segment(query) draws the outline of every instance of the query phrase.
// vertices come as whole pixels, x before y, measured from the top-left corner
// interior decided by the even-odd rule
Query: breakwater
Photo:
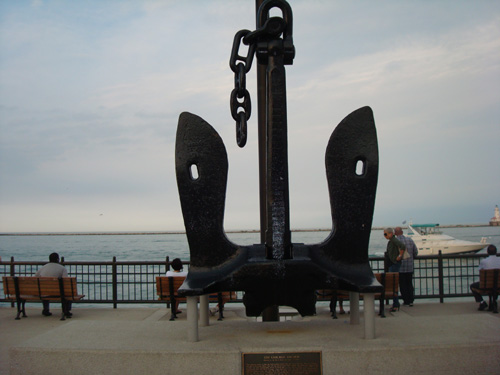
[[[0,236],[80,236],[89,236],[93,235],[97,236],[102,235],[158,235],[181,234],[185,234],[185,231],[181,230],[176,230],[172,231],[128,231],[122,232],[118,231],[94,232],[22,232],[0,233]],[[490,227],[490,225],[486,223],[480,224],[459,224],[439,225],[440,228],[469,228]],[[330,232],[332,228],[317,228],[315,229],[292,229],[291,231],[296,233],[307,232]],[[246,230],[236,229],[234,230],[226,230],[226,233],[260,233],[260,231],[255,229]],[[382,230],[390,225],[385,226],[376,226],[372,227],[372,230]],[[407,229],[407,226],[401,225],[402,229]]]

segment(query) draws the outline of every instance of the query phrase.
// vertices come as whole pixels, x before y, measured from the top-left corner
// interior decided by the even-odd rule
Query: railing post
[[[112,266],[112,282],[113,302],[113,308],[116,309],[117,307],[117,273],[116,256],[113,257]]]
[[[14,258],[12,255],[11,257],[10,274],[10,276],[15,276]],[[11,307],[13,308],[15,306],[14,302],[11,302]]]
[[[440,303],[444,303],[444,282],[443,261],[442,252],[443,251],[439,250],[438,257],[438,271],[439,291],[439,295]]]
[[[164,276],[170,269],[170,263],[169,256],[166,256],[165,265],[165,269]],[[166,306],[168,310],[170,307],[170,299],[167,299]]]
[[[15,257],[11,256],[10,274],[10,276],[15,276],[14,258]]]

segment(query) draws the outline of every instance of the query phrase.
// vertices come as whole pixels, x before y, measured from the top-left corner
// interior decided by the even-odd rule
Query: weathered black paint
[[[291,28],[291,9],[286,1],[272,0],[263,3],[258,15],[262,23],[267,20],[262,11],[268,12],[273,6],[279,6],[283,11],[287,25],[283,34],[285,39],[268,38],[258,43],[256,53],[260,64],[266,65],[266,129],[265,145],[259,144],[259,150],[265,150],[266,171],[265,182],[265,243],[251,246],[240,246],[229,241],[224,233],[223,222],[228,166],[227,154],[223,142],[213,127],[196,115],[185,113],[180,114],[176,143],[176,174],[191,259],[191,266],[186,280],[179,290],[180,295],[198,295],[223,291],[243,291],[247,316],[259,316],[268,306],[285,305],[294,307],[303,315],[315,314],[315,290],[324,288],[339,289],[361,292],[380,292],[381,287],[374,277],[368,262],[368,245],[372,221],[378,174],[378,145],[373,113],[369,107],[364,107],[350,114],[335,129],[329,141],[325,159],[331,206],[333,230],[323,243],[311,245],[291,244],[289,201],[285,63],[290,65],[295,54]],[[359,171],[355,169],[359,162],[363,166]],[[193,176],[193,167],[199,174]]]

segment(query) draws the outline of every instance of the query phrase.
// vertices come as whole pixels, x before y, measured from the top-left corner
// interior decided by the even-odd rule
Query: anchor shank
[[[268,41],[268,64],[266,72],[266,102],[267,106],[266,119],[267,138],[266,143],[266,163],[267,167],[266,190],[267,211],[266,236],[266,259],[284,260],[283,259],[292,259],[290,225],[288,168],[287,141],[286,81],[284,64],[283,41],[279,40]]]
[[[257,115],[258,129],[258,144],[259,166],[259,195],[260,217],[260,243],[265,244],[266,240],[267,217],[266,216],[267,209],[266,188],[267,165],[266,164],[266,137],[267,139],[266,129],[266,65],[262,64],[256,64],[257,84],[257,105],[258,111]],[[257,28],[259,25],[259,9],[263,2],[263,0],[256,0],[256,18]]]

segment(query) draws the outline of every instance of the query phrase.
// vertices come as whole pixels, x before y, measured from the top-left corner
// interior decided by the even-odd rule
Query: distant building
[[[496,205],[495,208],[495,213],[494,217],[491,218],[490,223],[489,221],[490,226],[500,226],[500,213],[498,205]]]

